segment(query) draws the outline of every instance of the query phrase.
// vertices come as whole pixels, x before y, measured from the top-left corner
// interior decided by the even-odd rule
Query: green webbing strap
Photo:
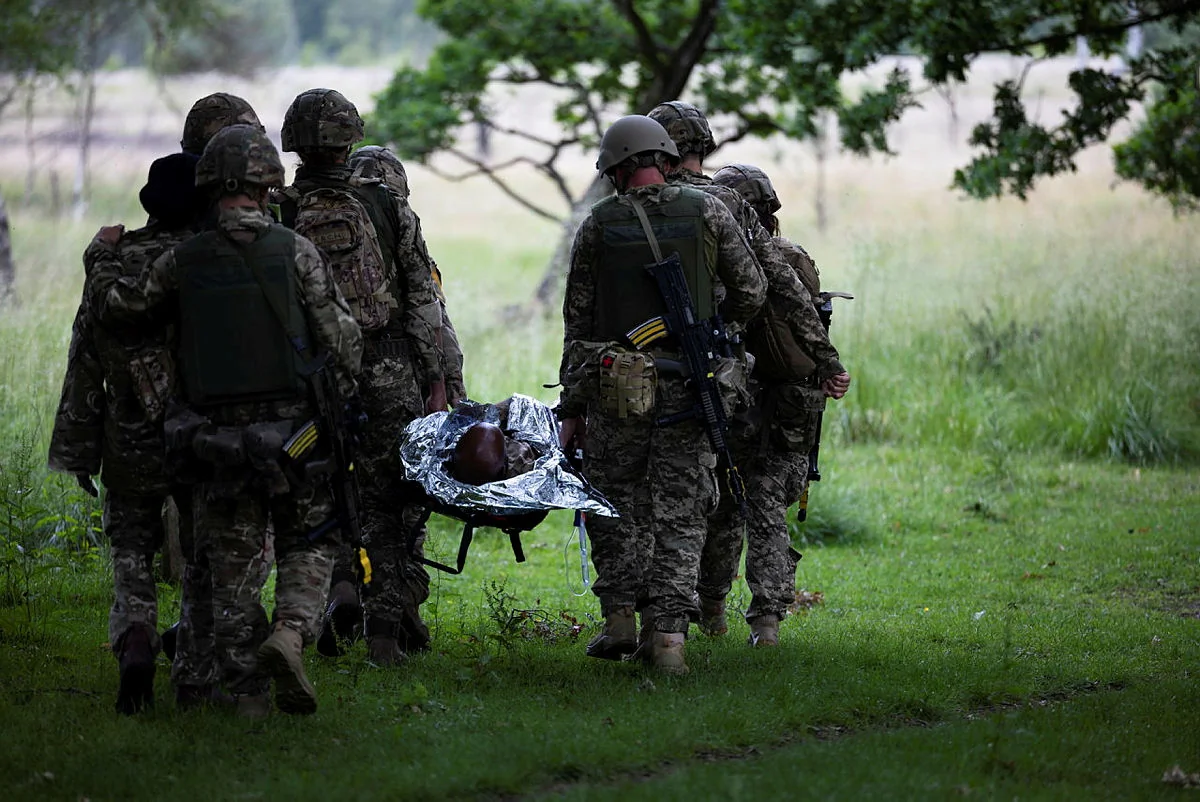
[[[626,196],[638,217],[648,241],[656,261],[660,263],[663,261],[663,256],[656,236],[650,223],[647,215],[640,201],[635,196]]]

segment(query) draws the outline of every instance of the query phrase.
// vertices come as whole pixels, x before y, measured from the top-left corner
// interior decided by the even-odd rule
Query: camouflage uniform
[[[659,632],[682,633],[687,629],[706,526],[705,519],[714,509],[719,494],[714,470],[718,462],[700,423],[694,420],[667,427],[655,427],[654,418],[693,407],[695,400],[680,378],[658,373],[656,409],[647,418],[618,418],[603,414],[586,381],[582,381],[576,355],[582,345],[597,342],[597,266],[604,246],[594,216],[598,207],[581,225],[574,242],[564,301],[564,354],[560,377],[564,387],[558,413],[565,418],[586,414],[588,427],[584,474],[618,508],[620,519],[596,517],[588,521],[596,579],[593,588],[605,615],[621,607],[639,607]],[[744,322],[761,306],[766,289],[764,276],[735,220],[717,200],[703,197],[705,252],[714,271],[713,304],[720,304],[728,321]],[[626,194],[641,200],[647,209],[680,197],[687,190],[658,183],[634,189]]]
[[[366,333],[359,384],[362,404],[368,422],[359,440],[356,462],[362,501],[362,544],[370,559],[372,576],[363,598],[367,636],[395,637],[402,650],[424,648],[429,641],[428,629],[420,618],[419,607],[428,597],[429,575],[422,563],[424,531],[420,526],[422,509],[396,503],[395,491],[404,477],[397,446],[406,423],[425,413],[425,392],[434,384],[443,381],[442,312],[434,279],[434,264],[427,251],[418,216],[399,192],[388,192],[382,220],[373,220],[381,249],[394,270],[394,294],[398,303],[384,329]],[[362,137],[362,121],[353,105],[334,90],[314,89],[297,96],[284,119],[284,150],[347,148]],[[317,168],[302,164],[287,194],[296,198],[321,187],[352,188],[355,171],[347,164]],[[351,580],[354,565],[344,552],[334,582]]]
[[[207,555],[212,570],[216,642],[226,688],[238,696],[255,697],[264,692],[270,680],[259,660],[264,648],[281,633],[290,631],[298,649],[314,640],[329,579],[336,533],[311,541],[309,534],[335,517],[329,486],[321,479],[301,484],[284,479],[275,462],[249,467],[244,460],[228,466],[208,464],[209,474],[195,487],[196,548]],[[202,236],[215,243],[231,240],[242,247],[272,238],[291,242],[294,281],[313,349],[333,356],[333,368],[343,395],[352,395],[362,347],[361,333],[330,274],[325,259],[310,242],[280,228],[259,208],[233,207],[219,211],[216,231]],[[155,261],[136,283],[126,279],[117,282],[97,276],[90,291],[103,318],[138,320],[160,314],[177,318],[179,290],[184,275],[177,262],[178,248]],[[236,433],[240,443],[255,426],[276,424],[282,437],[316,415],[308,398],[301,394],[290,400],[192,405],[200,432],[190,440],[196,450],[209,432]],[[250,163],[244,183],[264,186],[282,179],[282,167],[268,139],[245,137],[246,125],[224,129],[209,145],[197,173],[198,183],[204,183],[205,164],[211,154]],[[266,642],[268,622],[260,600],[262,574],[256,563],[264,550],[268,517],[274,524],[277,570],[273,635]],[[310,685],[307,696],[312,706],[297,706],[289,712],[309,712],[316,707]],[[186,323],[180,337],[188,336]]]

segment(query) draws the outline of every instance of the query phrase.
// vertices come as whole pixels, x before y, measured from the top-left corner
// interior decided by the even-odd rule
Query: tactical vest
[[[256,240],[243,246],[219,231],[204,232],[181,245],[174,251],[179,274],[180,332],[180,372],[187,400],[194,405],[286,400],[303,397],[305,388],[302,370],[312,337],[299,302],[295,266],[295,236],[282,226],[273,226]],[[271,292],[278,312],[266,295]]]
[[[666,308],[656,283],[645,267],[656,260],[637,214],[626,198],[614,197],[599,202],[592,208],[592,215],[601,232],[599,257],[596,266],[595,330],[597,340],[623,340],[626,333],[648,319],[665,314]],[[678,252],[696,313],[701,320],[714,314],[712,273],[705,255],[704,219],[705,193],[682,187],[681,196],[664,203],[643,205],[664,257]]]

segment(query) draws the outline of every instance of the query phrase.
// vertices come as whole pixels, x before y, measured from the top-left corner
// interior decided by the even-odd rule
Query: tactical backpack
[[[770,293],[761,313],[750,325],[746,333],[747,348],[755,357],[754,376],[770,382],[791,383],[808,380],[816,370],[816,364],[794,337],[786,319],[787,315],[783,299],[774,293]],[[801,247],[777,236],[775,245],[817,305],[820,291],[819,274],[813,261]]]
[[[380,247],[377,231],[364,200],[350,187],[343,188],[326,186],[301,194],[294,189],[285,190],[285,194],[295,205],[295,218],[291,226],[295,232],[308,239],[327,256],[332,272],[353,315],[365,333],[383,328],[388,323],[391,309],[398,305],[391,291],[391,271]]]

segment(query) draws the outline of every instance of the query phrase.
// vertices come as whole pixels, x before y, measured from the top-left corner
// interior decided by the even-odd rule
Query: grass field
[[[779,650],[748,650],[745,625],[733,613],[728,637],[689,640],[690,677],[670,680],[582,656],[598,605],[580,587],[568,516],[555,515],[526,538],[528,562],[515,564],[503,536],[482,532],[462,577],[436,576],[428,609],[436,649],[390,671],[369,665],[361,648],[336,661],[309,658],[322,703],[316,717],[249,724],[214,714],[176,714],[161,677],[158,711],[133,721],[112,714],[116,675],[104,632],[111,587],[104,546],[88,547],[96,507],[63,478],[46,476],[42,466],[82,273],[78,256],[98,224],[140,220],[134,197],[147,161],[170,148],[175,108],[219,87],[247,95],[275,135],[288,98],[311,85],[334,85],[365,99],[386,73],[286,71],[270,81],[225,87],[198,78],[156,91],[134,73],[113,74],[100,92],[104,139],[91,207],[78,222],[50,214],[48,173],[70,165],[70,152],[47,155],[30,205],[21,204],[19,124],[0,123],[0,180],[12,214],[19,303],[0,311],[0,783],[6,799],[509,798],[756,799],[1161,799],[1187,793],[1163,772],[1200,773],[1200,294],[1200,228],[1130,185],[1115,185],[1105,152],[1088,152],[1077,175],[1047,182],[1028,201],[966,202],[945,190],[952,168],[970,156],[961,139],[989,104],[983,79],[1014,68],[997,59],[959,93],[960,138],[950,141],[947,110],[934,97],[895,131],[896,158],[864,162],[837,155],[828,164],[830,226],[816,231],[812,153],[788,143],[740,144],[717,160],[758,162],[772,175],[784,204],[782,227],[817,257],[825,287],[856,294],[836,310],[832,335],[855,379],[850,394],[827,413],[822,482],[813,488],[811,520],[793,531],[803,559],[797,583],[824,601],[786,620]],[[485,184],[447,182],[414,165],[414,203],[446,280],[451,313],[465,345],[470,395],[491,402],[517,391],[549,399],[562,341],[558,312],[528,305],[559,231],[515,208]],[[1033,84],[1050,116],[1063,96],[1059,64]],[[455,526],[438,522],[431,546],[444,559],[458,545]],[[164,620],[177,615],[176,590],[163,585]],[[47,102],[45,130],[63,124]],[[536,177],[516,175],[517,184],[540,192]],[[587,159],[580,157],[574,180],[587,180]],[[739,579],[734,607],[749,602]]]

